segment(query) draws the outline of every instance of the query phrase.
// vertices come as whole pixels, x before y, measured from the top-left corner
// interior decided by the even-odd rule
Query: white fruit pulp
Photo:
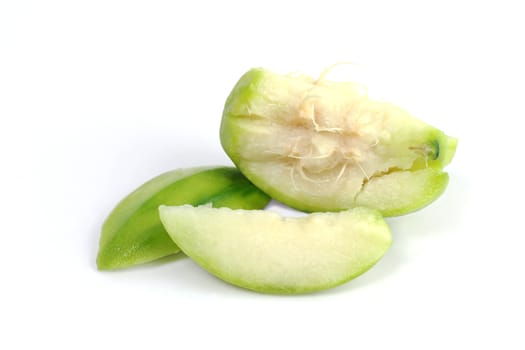
[[[410,115],[406,111],[387,103],[371,100],[364,94],[360,85],[350,83],[318,82],[306,77],[300,78],[274,75],[271,79],[263,80],[257,87],[261,97],[256,98],[247,108],[246,114],[238,121],[251,137],[240,156],[248,162],[246,166],[275,178],[287,177],[290,186],[294,191],[324,194],[344,191],[351,196],[356,196],[370,179],[396,171],[410,170],[418,159],[427,160],[434,149],[411,135],[429,127]],[[402,129],[405,123],[410,123],[411,134],[407,135]],[[274,166],[264,166],[262,162],[270,163]]]

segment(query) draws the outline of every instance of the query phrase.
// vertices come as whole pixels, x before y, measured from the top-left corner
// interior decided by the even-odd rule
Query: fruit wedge
[[[458,139],[447,136],[441,131],[413,117],[403,109],[385,102],[373,100],[362,92],[362,85],[345,82],[332,82],[310,78],[279,75],[264,69],[251,69],[239,80],[227,100],[224,109],[220,135],[223,148],[244,175],[257,186],[272,197],[294,208],[305,211],[337,211],[358,206],[365,206],[378,209],[385,216],[401,215],[428,205],[445,191],[449,176],[441,170],[452,160]]]
[[[255,291],[268,293],[289,294],[313,292],[336,286],[352,279],[370,269],[385,253],[391,245],[391,234],[389,228],[378,211],[366,208],[357,208],[336,213],[315,213],[301,218],[284,218],[274,212],[259,210],[233,210],[226,208],[196,207],[186,205],[182,206],[160,206],[160,214],[161,220],[170,236],[183,251],[187,255],[209,272],[232,284]]]
[[[176,170],[161,175],[145,183],[121,201],[111,213],[104,223],[101,234],[97,265],[100,270],[117,269],[151,261],[181,251],[170,238],[161,224],[157,208],[162,204],[171,205],[191,204],[196,205],[210,203],[216,207],[226,206],[231,208],[260,209],[266,206],[270,198],[254,186],[237,169],[230,167],[216,167],[214,168],[196,168]]]

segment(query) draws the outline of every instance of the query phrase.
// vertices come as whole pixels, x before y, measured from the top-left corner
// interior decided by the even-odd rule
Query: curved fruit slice
[[[216,168],[196,168],[176,170],[161,175],[142,185],[118,204],[106,220],[102,229],[97,263],[99,270],[117,269],[151,261],[181,251],[170,238],[161,224],[157,208],[162,204],[173,205],[192,204],[197,205],[209,203],[216,207],[223,207],[251,209],[260,209],[266,206],[270,198],[254,186],[236,169],[229,167],[218,167]]]
[[[362,86],[351,83],[316,81],[307,77],[282,76],[263,69],[253,69],[246,73],[237,83],[226,102],[221,127],[221,142],[227,154],[250,181],[274,198],[296,209],[307,211],[336,211],[364,205],[376,208],[386,215],[400,215],[427,205],[439,196],[447,187],[448,175],[441,170],[452,160],[458,140],[413,117],[399,107],[383,102],[372,100],[362,93]]]
[[[233,210],[226,208],[217,209],[203,206],[197,207],[186,205],[172,207],[160,206],[160,214],[161,220],[171,237],[187,255],[211,273],[232,284],[259,292],[287,294],[312,292],[336,286],[354,278],[371,268],[385,253],[391,244],[391,233],[382,216],[376,211],[365,207],[337,213],[316,213],[300,218],[284,218],[275,213],[259,210]]]

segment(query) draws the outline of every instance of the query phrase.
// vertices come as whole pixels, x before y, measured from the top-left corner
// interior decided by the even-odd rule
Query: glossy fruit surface
[[[117,269],[151,261],[180,251],[167,234],[160,221],[158,210],[159,205],[175,205],[190,204],[197,205],[210,203],[215,207],[223,207],[251,209],[260,209],[266,206],[270,198],[253,185],[237,170],[231,167],[217,167],[213,168],[201,168],[181,169],[165,173],[145,183],[121,201],[114,209],[106,220],[102,229],[97,260],[97,265],[100,270]]]

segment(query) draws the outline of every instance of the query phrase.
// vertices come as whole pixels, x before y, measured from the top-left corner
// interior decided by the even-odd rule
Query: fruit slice
[[[236,169],[229,167],[218,167],[216,168],[196,168],[177,170],[165,173],[149,181],[138,188],[119,203],[106,220],[102,229],[97,263],[99,270],[117,269],[151,261],[181,251],[170,238],[161,224],[157,208],[162,204],[171,205],[212,203],[214,207],[223,207],[251,209],[260,209],[266,206],[270,198],[254,186]]]
[[[257,186],[274,198],[296,209],[307,211],[338,211],[357,206],[375,207],[385,215],[399,215],[421,208],[436,199],[446,188],[449,176],[441,170],[452,160],[458,140],[413,117],[399,107],[384,102],[372,100],[362,93],[362,86],[350,83],[319,81],[306,77],[282,76],[263,69],[254,69],[247,72],[237,83],[226,102],[221,127],[221,142],[225,151],[245,176]]]
[[[385,253],[391,244],[391,234],[389,228],[380,214],[375,210],[364,208],[358,208],[337,213],[315,213],[301,218],[284,218],[275,213],[259,210],[233,210],[226,208],[217,209],[203,206],[196,207],[186,206],[160,206],[160,214],[161,220],[173,240],[187,255],[204,268],[221,279],[238,286],[260,292],[286,294],[311,292],[330,288],[350,280],[370,269]]]

